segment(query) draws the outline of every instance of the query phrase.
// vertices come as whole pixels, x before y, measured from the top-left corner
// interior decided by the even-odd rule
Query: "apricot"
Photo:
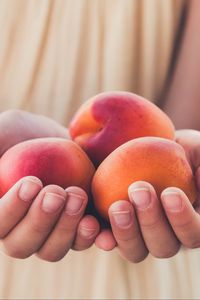
[[[84,103],[77,112],[73,118],[69,126],[69,132],[73,140],[81,146],[89,156],[93,163],[97,166],[115,149],[124,143],[132,139],[145,136],[156,136],[174,140],[174,127],[168,116],[155,105],[149,101],[135,94],[119,91],[107,92],[99,94]]]
[[[101,164],[98,168],[92,180],[92,191],[95,207],[104,218],[108,219],[108,209],[112,203],[118,200],[128,200],[128,188],[130,184],[136,181],[147,181],[153,185],[159,197],[163,190],[168,187],[177,187],[183,190],[193,204],[196,198],[196,187],[191,168],[186,158],[185,152],[182,146],[173,141],[156,137],[144,137],[132,140],[122,145],[112,152]]]
[[[63,188],[74,185],[83,188],[86,192],[90,192],[91,181],[95,170],[92,163],[82,149],[75,143],[73,141],[61,138],[39,138],[22,142],[12,147],[4,153],[0,160],[0,181],[1,195],[5,194],[19,179],[25,176],[36,176],[42,181],[44,185],[55,184],[60,186]]]

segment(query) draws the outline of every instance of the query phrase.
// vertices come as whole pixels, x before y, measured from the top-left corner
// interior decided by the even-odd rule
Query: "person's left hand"
[[[129,197],[130,201],[120,200],[111,205],[109,210],[109,214],[112,231],[121,254],[124,257],[128,260],[135,263],[144,260],[146,256],[150,253],[155,257],[160,258],[168,258],[174,256],[179,250],[181,245],[190,248],[200,248],[200,199],[199,195],[194,207],[191,204],[189,200],[182,190],[174,187],[170,187],[164,190],[161,195],[161,199],[158,198],[152,185],[147,182],[140,181],[132,184],[129,188]],[[176,142],[183,146],[186,152],[187,157],[195,176],[197,188],[200,192],[200,132],[193,130],[180,130],[176,132]],[[103,250],[111,250],[108,245],[112,235],[108,230],[101,233],[96,240],[96,245]]]

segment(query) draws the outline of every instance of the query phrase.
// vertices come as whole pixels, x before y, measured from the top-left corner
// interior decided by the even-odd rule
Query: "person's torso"
[[[140,94],[156,102],[162,91],[170,65],[175,40],[181,15],[184,7],[184,1],[180,0],[59,0],[52,1],[44,0],[39,1],[31,0],[1,0],[0,5],[0,35],[1,39],[0,54],[0,111],[11,108],[19,108],[50,116],[62,123],[67,125],[71,116],[80,104],[96,93],[108,90],[126,90]],[[182,251],[173,258],[165,260],[154,259],[150,256],[143,262],[137,265],[131,264],[120,258],[116,250],[109,253],[105,253],[93,247],[82,253],[71,252],[61,261],[54,264],[41,261],[35,257],[24,260],[15,260],[0,254],[0,299],[43,299],[52,298],[59,299],[63,298],[72,299],[103,299],[194,298],[200,296],[198,289],[198,275],[200,271],[198,251]]]

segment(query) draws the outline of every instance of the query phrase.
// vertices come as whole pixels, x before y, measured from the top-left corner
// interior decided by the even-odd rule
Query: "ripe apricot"
[[[69,131],[72,139],[82,147],[96,166],[97,166],[115,149],[124,143],[132,139],[145,136],[155,136],[170,139],[174,139],[174,127],[168,116],[154,104],[140,96],[128,92],[116,91],[99,94],[84,103],[79,109],[72,120],[69,126]]]
[[[98,168],[93,178],[92,185],[92,191],[95,205],[100,214],[105,218],[108,219],[108,209],[112,203],[118,200],[128,200],[128,188],[130,184],[136,181],[147,181],[153,185],[159,197],[164,189],[168,187],[177,187],[183,190],[189,198],[192,203],[196,200],[196,188],[191,168],[186,158],[185,152],[182,146],[173,141],[156,137],[144,137],[132,140],[122,145],[112,152],[101,164]]]
[[[90,191],[91,180],[95,170],[92,163],[82,149],[75,143],[73,141],[61,138],[39,138],[22,142],[14,146],[4,153],[0,160],[0,183],[1,195],[5,194],[18,180],[25,176],[36,176],[42,181],[44,185],[55,184],[65,188],[69,186],[75,185],[83,188],[86,192]]]

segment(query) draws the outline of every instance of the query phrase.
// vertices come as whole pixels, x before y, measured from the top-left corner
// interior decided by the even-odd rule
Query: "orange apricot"
[[[186,158],[185,152],[182,146],[173,141],[156,137],[142,137],[130,141],[122,145],[112,152],[101,164],[98,168],[93,178],[92,185],[92,190],[94,203],[98,211],[104,218],[108,219],[108,209],[112,203],[118,200],[128,200],[128,189],[129,185],[136,181],[146,181],[153,185],[159,197],[163,190],[168,187],[177,187],[183,190],[193,204],[196,198],[196,187],[191,168]]]

